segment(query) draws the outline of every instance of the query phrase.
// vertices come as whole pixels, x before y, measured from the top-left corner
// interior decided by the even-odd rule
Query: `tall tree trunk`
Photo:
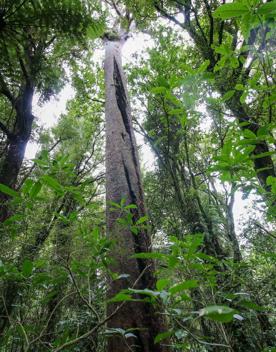
[[[26,147],[31,135],[33,119],[32,110],[32,104],[34,89],[32,84],[28,82],[24,87],[20,96],[15,99],[13,103],[16,113],[16,122],[14,131],[8,134],[8,146],[7,151],[3,158],[3,162],[1,163],[0,176],[0,183],[5,185],[11,188],[15,187],[20,170],[24,157]],[[9,217],[9,210],[8,206],[9,198],[6,194],[0,192],[0,223],[4,222]]]
[[[114,40],[106,39],[105,46],[105,74],[106,104],[105,108],[106,120],[106,188],[107,214],[107,232],[110,239],[115,242],[111,254],[114,261],[111,267],[112,271],[121,274],[127,274],[122,278],[115,280],[110,280],[108,296],[112,297],[123,289],[131,288],[140,289],[153,289],[155,285],[154,270],[153,263],[148,260],[132,258],[133,254],[141,252],[149,252],[151,248],[150,236],[145,229],[141,229],[138,234],[133,234],[129,228],[121,226],[117,221],[121,214],[120,209],[114,210],[110,202],[118,203],[124,198],[127,204],[135,204],[136,208],[131,210],[134,222],[145,215],[144,199],[141,181],[139,161],[130,113],[130,106],[128,101],[126,85],[121,62],[121,51],[124,40],[122,37]],[[109,303],[107,309],[108,316],[118,309],[117,313],[108,320],[108,328],[135,329],[131,331],[137,337],[125,339],[119,336],[112,335],[108,341],[108,352],[128,352],[131,344],[132,351],[155,352],[163,352],[168,351],[167,347],[154,343],[154,339],[157,334],[166,330],[165,323],[156,306],[142,301],[138,302]]]

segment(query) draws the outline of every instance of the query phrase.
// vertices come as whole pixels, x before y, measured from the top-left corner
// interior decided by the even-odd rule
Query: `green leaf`
[[[239,303],[240,305],[241,306],[246,308],[251,309],[255,311],[263,311],[266,309],[263,307],[258,305],[251,301],[247,300],[244,300]]]
[[[16,191],[5,185],[4,184],[0,184],[0,192],[1,192],[8,195],[12,197],[19,197],[19,195]]]
[[[132,301],[133,299],[131,295],[123,293],[119,293],[114,296],[114,297],[109,300],[109,302],[117,302],[128,301]]]
[[[143,223],[147,221],[148,219],[148,217],[146,216],[142,216],[144,217],[139,218],[135,224],[136,225],[138,225]]]
[[[130,228],[131,232],[135,234],[136,235],[138,235],[139,231],[139,229],[135,226],[131,226]]]
[[[248,93],[247,91],[244,91],[242,95],[240,97],[240,99],[239,99],[242,104],[244,104],[246,100]]]
[[[42,183],[39,181],[37,181],[32,187],[29,194],[31,198],[35,198],[40,191],[42,187]]]
[[[243,91],[245,88],[243,84],[236,84],[235,88],[236,90]]]
[[[232,179],[231,172],[226,170],[222,172],[221,175],[221,181],[226,182],[230,182]]]
[[[128,209],[137,209],[137,206],[134,204],[130,204],[126,206],[125,207],[126,211]]]
[[[113,207],[119,209],[121,209],[121,205],[115,202],[109,201],[108,200],[108,204]]]
[[[160,333],[155,337],[154,342],[156,344],[166,339],[172,335],[173,333],[173,331],[168,331]]]
[[[159,279],[156,284],[156,287],[158,291],[162,291],[169,283],[169,279]]]
[[[136,293],[136,294],[148,296],[155,299],[157,297],[160,295],[160,292],[158,292],[145,288],[147,289],[135,289],[129,288],[128,291],[132,293]]]
[[[169,111],[169,115],[171,115],[175,116],[179,115],[183,113],[183,109],[181,108],[174,108],[176,109],[172,109]]]
[[[225,4],[221,6],[217,9],[215,11],[213,14],[214,17],[223,19],[223,20],[242,16],[249,13],[250,12],[249,10],[244,4],[240,3],[228,3],[230,4]]]
[[[223,103],[224,102],[232,98],[235,93],[235,90],[230,90],[224,94],[222,98]]]
[[[200,66],[197,71],[198,73],[202,73],[202,72],[206,71],[206,70],[208,67],[210,63],[210,60],[205,60]]]
[[[253,160],[262,158],[273,155],[276,153],[275,151],[268,151],[270,152],[266,152],[254,155],[251,156],[251,160],[252,158]]]
[[[266,184],[269,185],[274,185],[272,184],[276,183],[276,177],[270,176],[268,176],[266,180]]]
[[[110,328],[105,330],[105,334],[112,335],[120,335],[124,336],[126,332],[126,330],[119,328]]]
[[[19,214],[16,214],[11,216],[3,222],[5,223],[3,224],[9,225],[7,224],[11,224],[13,223],[22,221],[24,218],[24,216]]]
[[[244,129],[246,130],[243,130],[243,134],[246,138],[251,139],[256,139],[256,137],[255,133],[248,129]]]
[[[155,87],[151,89],[151,92],[155,94],[163,94],[168,90],[164,87]]]
[[[182,291],[185,290],[198,287],[198,283],[197,280],[188,280],[176,285],[175,285],[169,289],[169,291],[172,295]]]
[[[52,177],[48,175],[44,175],[42,178],[43,182],[48,186],[58,193],[61,194],[63,194],[63,188],[57,180]]]
[[[264,127],[260,127],[257,131],[257,136],[260,137],[269,135],[269,131],[267,126],[262,126]]]
[[[28,260],[30,259],[25,259],[22,266],[22,273],[25,277],[29,277],[31,274],[33,269],[33,265],[32,261]]]
[[[148,296],[155,297],[159,296],[159,292],[154,291],[146,288],[147,289],[135,289],[129,288],[128,291],[130,291],[130,292],[139,294]]]
[[[185,128],[187,123],[187,114],[183,114],[180,118],[180,123],[182,128]]]
[[[256,14],[263,15],[273,18],[275,15],[276,17],[276,1],[271,1],[273,2],[268,2],[264,4],[262,4],[258,9]]]
[[[87,29],[86,36],[87,34],[88,39],[95,39],[101,36],[104,32],[105,28],[104,24],[99,21],[100,22],[95,22],[90,24],[90,25]]]
[[[232,321],[234,316],[237,312],[237,311],[227,306],[212,305],[214,306],[209,306],[204,308],[199,311],[199,315],[201,316],[205,316],[213,320],[226,323]]]

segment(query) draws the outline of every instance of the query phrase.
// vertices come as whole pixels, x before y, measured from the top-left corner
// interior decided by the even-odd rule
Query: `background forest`
[[[232,2],[211,0],[0,0],[0,348],[1,352],[87,351],[94,352],[171,352],[191,351],[276,352],[275,265],[276,234],[275,227],[276,209],[275,28],[276,0],[236,0]],[[67,101],[66,109],[49,128],[43,124],[53,117],[50,108],[55,98],[61,96]],[[36,149],[35,159],[26,158],[28,143]],[[132,42],[135,52],[131,57],[123,47],[125,42]],[[64,88],[72,92],[72,98],[65,97]],[[125,65],[121,64],[121,49]],[[45,105],[43,117],[39,115]]]

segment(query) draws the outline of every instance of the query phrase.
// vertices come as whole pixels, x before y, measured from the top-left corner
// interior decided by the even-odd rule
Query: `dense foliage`
[[[171,351],[193,351],[276,352],[275,268],[276,164],[275,115],[275,1],[241,0],[220,3],[216,0],[100,0],[0,0],[0,244],[0,351],[16,352],[45,351],[108,351],[107,342],[114,335],[124,340],[127,350],[139,352],[135,328],[108,328],[106,323],[130,302],[134,304],[144,303],[157,309],[166,322],[166,329],[153,337],[155,343],[165,346]],[[116,40],[118,26],[123,30],[138,49],[125,65],[134,127],[137,135],[142,136],[140,159],[142,163],[146,143],[150,149],[151,168],[143,165],[142,176],[147,215],[137,218],[137,206],[123,198],[119,202],[106,205],[121,215],[117,221],[123,232],[127,229],[135,238],[146,231],[150,235],[153,245],[150,251],[132,253],[132,257],[150,263],[155,271],[154,287],[137,288],[137,282],[124,288],[113,297],[108,296],[110,282],[128,279],[126,272],[114,272],[114,240],[106,235],[105,174],[105,122],[104,118],[105,90],[102,47],[104,42]],[[51,128],[42,127],[42,116],[34,116],[35,100],[41,107],[50,102],[67,86],[74,92],[74,97],[68,101],[66,110]],[[37,146],[36,157],[32,160],[23,157],[29,141]],[[148,42],[147,49],[139,49],[138,36]],[[115,303],[114,313],[105,309]],[[238,217],[239,208],[244,216]]]

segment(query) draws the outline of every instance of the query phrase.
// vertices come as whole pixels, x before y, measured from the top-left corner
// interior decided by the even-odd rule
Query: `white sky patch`
[[[38,105],[39,95],[37,94],[35,95],[33,105],[34,106],[33,111],[34,116],[36,116],[38,125],[42,127],[49,128],[53,127],[57,122],[60,115],[66,112],[66,105],[68,101],[74,97],[75,93],[71,85],[67,84],[57,96],[53,97],[46,103],[41,106]],[[25,159],[34,159],[38,150],[39,150],[39,145],[35,142],[29,142],[26,149],[25,155]]]

